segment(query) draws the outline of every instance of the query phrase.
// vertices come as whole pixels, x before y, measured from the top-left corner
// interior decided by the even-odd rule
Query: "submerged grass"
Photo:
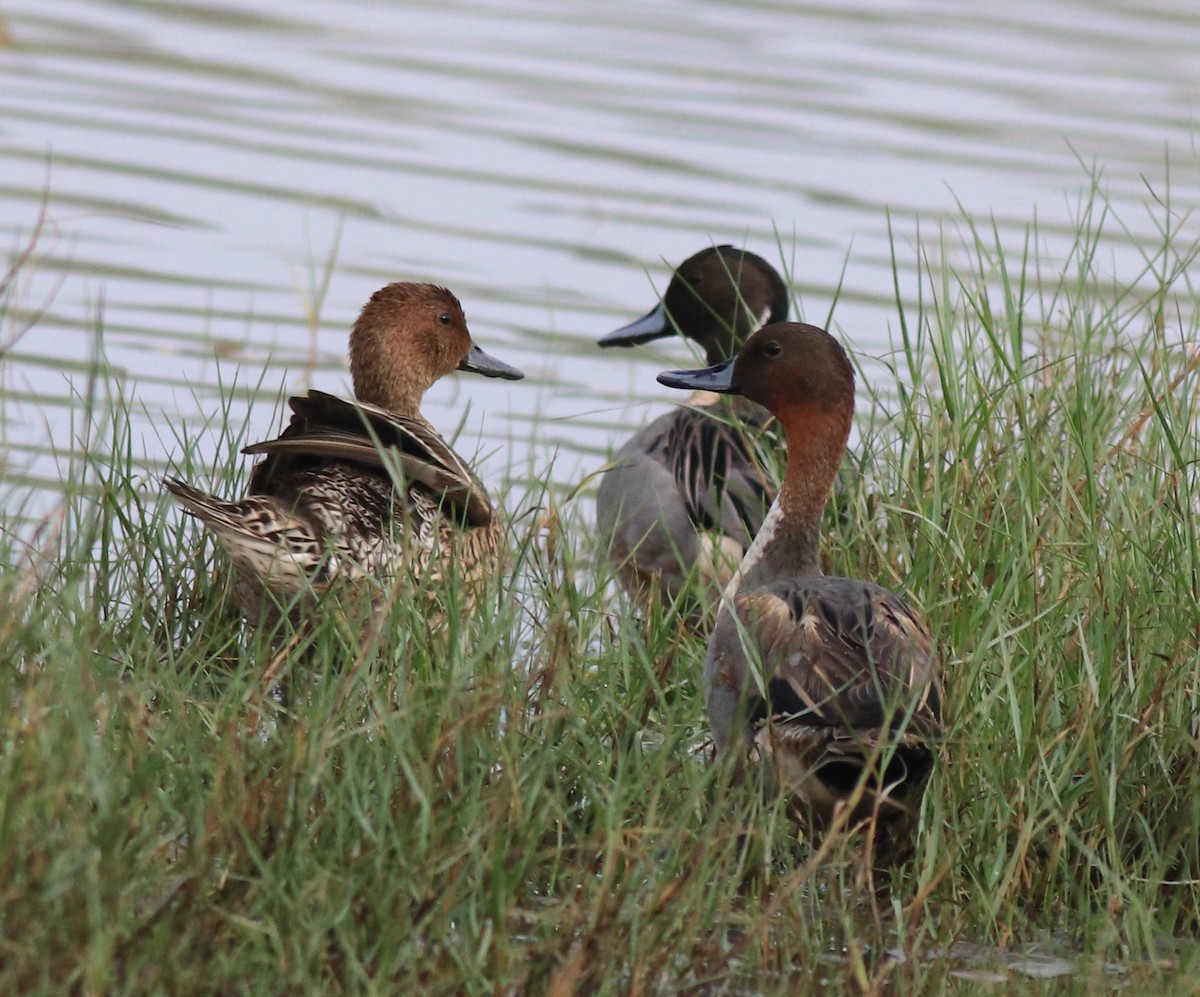
[[[1109,221],[1099,209],[1081,216],[1078,241],[1056,266],[1030,246],[1016,258],[983,228],[938,251],[960,262],[925,265],[921,304],[900,308],[892,374],[860,390],[856,465],[826,547],[834,569],[899,588],[924,610],[946,653],[948,739],[925,802],[914,857],[887,882],[865,888],[853,841],[833,841],[818,853],[795,840],[782,805],[710,764],[698,677],[704,646],[667,613],[636,621],[592,559],[590,525],[573,504],[534,489],[515,502],[505,568],[479,613],[438,629],[420,604],[397,603],[384,641],[349,632],[329,613],[299,647],[280,648],[244,631],[229,600],[227,567],[196,524],[180,515],[139,467],[118,390],[80,407],[108,437],[73,474],[59,513],[40,533],[4,532],[0,752],[0,986],[3,990],[505,993],[875,991],[965,992],[1037,945],[1068,956],[1069,980],[1020,983],[1021,992],[1104,989],[1133,981],[1168,989],[1195,979],[1200,911],[1200,605],[1197,572],[1197,327],[1187,270],[1197,251],[1169,230],[1121,286],[1095,264]],[[233,493],[243,473],[234,462],[203,468],[186,427],[177,427],[179,475]],[[222,453],[235,453],[246,432],[224,412]],[[288,705],[273,690],[286,677]]]

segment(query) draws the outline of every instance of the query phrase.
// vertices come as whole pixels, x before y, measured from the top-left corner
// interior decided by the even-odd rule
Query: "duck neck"
[[[418,417],[423,395],[436,379],[428,369],[428,365],[422,356],[409,356],[399,359],[391,351],[386,329],[365,321],[361,315],[352,330],[349,343],[349,365],[356,400],[408,417]]]
[[[358,401],[370,404],[410,418],[418,416],[423,393],[422,386],[407,379],[398,372],[378,363],[360,362],[352,353],[351,366],[355,397]]]
[[[756,589],[786,578],[820,575],[819,554],[819,525],[797,522],[786,512],[786,497],[782,491],[775,500],[746,554],[726,594],[731,595],[742,588]]]
[[[834,482],[849,432],[850,416],[810,410],[802,419],[791,419],[792,429],[787,433],[788,455],[784,480],[778,495],[726,592],[728,598],[740,588],[758,588],[782,579],[821,575],[819,556],[820,527],[824,509]]]

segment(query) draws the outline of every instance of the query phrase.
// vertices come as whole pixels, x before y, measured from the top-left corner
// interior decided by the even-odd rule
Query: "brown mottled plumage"
[[[931,743],[940,733],[939,661],[930,631],[901,597],[871,582],[822,576],[818,558],[820,523],[850,431],[854,396],[854,371],[839,343],[811,324],[784,323],[766,326],[749,339],[734,359],[703,370],[666,372],[658,379],[669,386],[742,394],[762,405],[780,421],[788,440],[787,468],[780,493],[722,602],[710,640],[704,672],[708,716],[719,751],[744,750],[750,758],[770,764],[793,797],[798,815],[814,830],[874,817],[898,830],[918,805],[935,758]]]
[[[748,548],[774,498],[775,488],[760,456],[761,447],[774,445],[765,429],[771,418],[760,406],[744,399],[727,400],[708,392],[698,392],[683,407],[655,419],[624,444],[601,477],[597,499],[597,523],[600,536],[625,588],[643,602],[655,596],[674,603],[694,571],[710,583],[688,611],[694,623],[702,618]],[[678,332],[702,346],[711,364],[730,356],[756,327],[787,318],[787,288],[773,267],[756,255],[727,245],[707,248],[686,260],[676,271],[659,306],[640,319],[602,338],[600,346],[635,345]]]
[[[485,354],[472,342],[459,301],[446,289],[427,284],[393,283],[376,292],[361,311],[350,336],[350,363],[356,402],[318,391],[289,399],[293,417],[277,439],[245,447],[244,453],[266,455],[253,470],[247,498],[228,503],[171,478],[164,482],[176,499],[214,531],[234,561],[243,608],[249,621],[273,627],[284,610],[301,620],[312,597],[340,581],[377,587],[376,606],[392,586],[408,584],[437,588],[448,565],[468,582],[487,570],[496,549],[499,525],[488,495],[474,473],[418,412],[422,396],[438,378],[456,369],[515,380],[523,374]]]

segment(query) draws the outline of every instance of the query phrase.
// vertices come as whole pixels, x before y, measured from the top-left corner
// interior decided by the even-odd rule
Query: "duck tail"
[[[187,512],[201,520],[211,528],[219,532],[226,529],[240,530],[238,521],[232,513],[236,504],[227,502],[172,477],[164,477],[163,484],[174,498]]]

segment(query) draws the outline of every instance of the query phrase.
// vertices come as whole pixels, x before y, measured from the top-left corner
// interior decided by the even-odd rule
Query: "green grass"
[[[1009,986],[1022,993],[1107,990],[1121,984],[1187,993],[1200,967],[1200,615],[1197,572],[1197,333],[1187,269],[1198,249],[1167,230],[1139,273],[1106,276],[1097,263],[1111,234],[1096,200],[1064,260],[1001,249],[993,232],[964,223],[955,242],[932,247],[955,264],[922,264],[922,302],[897,307],[893,375],[861,385],[848,519],[826,543],[835,570],[897,587],[925,612],[945,651],[948,736],[925,802],[914,857],[874,891],[864,888],[853,841],[835,840],[819,853],[795,839],[781,804],[710,763],[698,678],[704,646],[669,618],[636,621],[592,557],[586,506],[535,491],[514,499],[506,566],[481,612],[439,631],[420,605],[396,604],[387,629],[364,639],[324,617],[305,646],[287,654],[245,631],[230,606],[226,566],[198,525],[170,506],[133,451],[119,387],[100,370],[81,411],[98,428],[57,513],[37,535],[6,529],[0,585],[0,703],[0,990],[477,993],[856,991],[999,992],[954,971],[1004,969],[1005,954],[1041,946],[1075,963],[1069,977],[1041,982],[1010,969]],[[202,466],[189,426],[176,426],[180,476],[234,494],[245,474],[236,460]],[[219,412],[220,454],[235,454],[247,431]],[[292,693],[286,710],[272,688],[286,676]]]

